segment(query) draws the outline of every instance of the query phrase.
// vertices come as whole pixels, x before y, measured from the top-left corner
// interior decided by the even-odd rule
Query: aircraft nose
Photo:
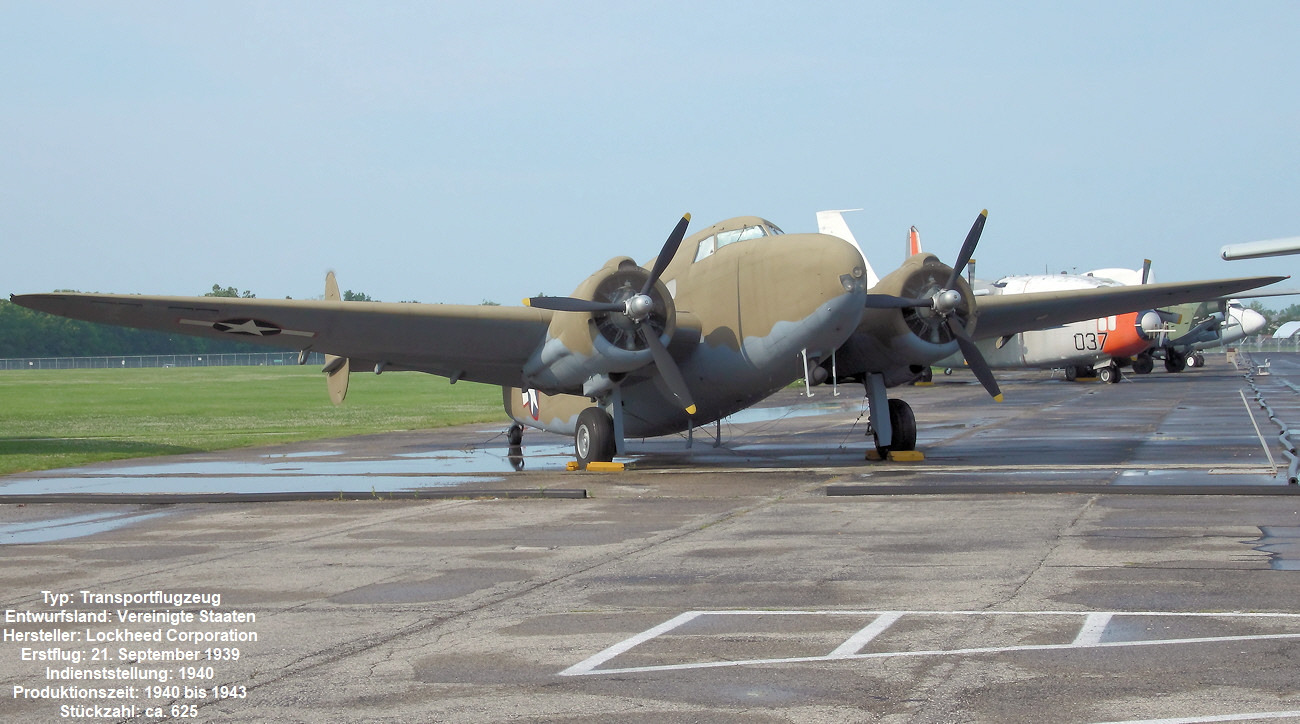
[[[1246,335],[1254,334],[1264,329],[1267,323],[1267,318],[1256,310],[1246,308],[1241,310],[1241,322],[1243,330]]]
[[[839,273],[838,282],[844,293],[853,294],[865,294],[868,284],[865,262],[857,246],[837,237],[821,235],[821,244],[817,252],[826,264],[826,268]]]

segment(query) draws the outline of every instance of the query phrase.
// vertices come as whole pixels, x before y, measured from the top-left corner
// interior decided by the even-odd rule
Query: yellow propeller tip
[[[690,415],[695,415],[697,411],[697,408],[694,404],[684,409]]]
[[[996,402],[1003,402],[1003,397],[1002,393],[997,395],[992,398]]]
[[[691,214],[688,212],[683,215],[684,219],[689,222],[691,219]]]
[[[988,215],[988,210],[984,208],[981,212],[981,216],[987,217]]]

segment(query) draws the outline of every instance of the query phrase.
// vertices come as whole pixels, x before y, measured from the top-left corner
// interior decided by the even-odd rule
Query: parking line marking
[[[569,676],[587,674],[597,666],[629,650],[642,642],[647,641],[682,625],[705,613],[704,611],[687,611],[670,620],[610,647],[595,655],[563,671],[558,675]]]
[[[560,672],[560,676],[618,674],[730,667],[928,656],[948,656],[1079,649],[1124,648],[1143,646],[1178,645],[1266,640],[1300,639],[1300,633],[1290,633],[1102,642],[1100,638],[1113,616],[1248,619],[1300,619],[1300,613],[1219,613],[1036,611],[1024,612],[998,611],[914,611],[792,610],[786,611],[739,610],[734,611],[688,611],[605,649],[593,656]],[[601,669],[597,668],[638,645],[665,634],[704,615],[730,616],[875,616],[872,621],[827,655],[780,658],[694,662]],[[863,647],[904,616],[1084,616],[1085,620],[1072,643],[978,647],[961,649],[859,653]],[[1194,720],[1152,720],[1160,723],[1190,721],[1218,721],[1214,719]]]
[[[873,639],[902,617],[902,612],[886,612],[877,617],[873,622],[848,639],[830,654],[828,658],[842,658],[857,654],[864,647]]]
[[[1255,720],[1300,717],[1300,710],[1294,711],[1264,712],[1209,716],[1181,717],[1143,720],[1131,720],[1100,723],[1101,724],[1199,724],[1217,722],[1248,721]]]
[[[1077,646],[1089,646],[1099,644],[1104,630],[1113,616],[1111,612],[1089,613],[1073,643]]]

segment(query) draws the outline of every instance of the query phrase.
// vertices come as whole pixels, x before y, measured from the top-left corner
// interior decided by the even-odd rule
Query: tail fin
[[[835,236],[844,239],[857,248],[863,259],[866,275],[867,289],[873,288],[879,282],[879,278],[875,272],[865,254],[841,214],[852,211],[859,211],[863,209],[845,209],[843,210],[830,210],[817,212],[818,229],[819,233]]]
[[[347,394],[350,372],[350,358],[326,354],[326,365],[323,370],[327,376],[327,386],[333,405],[340,405],[344,400]],[[329,271],[326,278],[325,299],[329,301],[341,301],[341,297],[334,272]]]
[[[923,252],[920,239],[919,231],[916,226],[911,226],[908,235],[906,254],[908,258]]]

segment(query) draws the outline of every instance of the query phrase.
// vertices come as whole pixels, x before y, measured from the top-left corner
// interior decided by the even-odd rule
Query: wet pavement
[[[503,424],[113,464],[0,478],[0,494],[44,495],[52,503],[0,504],[3,609],[39,613],[56,610],[43,592],[204,592],[221,594],[220,611],[255,615],[255,621],[203,628],[257,633],[236,658],[209,662],[214,675],[142,702],[161,709],[103,721],[421,721],[1070,722],[1300,720],[1295,663],[1300,657],[1300,508],[1271,422],[1242,402],[1243,374],[1214,355],[1210,367],[1177,375],[1158,372],[1113,385],[1068,383],[1041,373],[1000,375],[1008,402],[995,405],[961,372],[930,387],[895,390],[915,407],[924,462],[867,462],[860,390],[819,387],[811,400],[789,390],[749,416],[679,437],[631,442],[625,473],[570,473],[568,440],[530,431],[517,457],[504,446]],[[20,649],[52,646],[0,642],[0,713],[26,720],[59,719],[59,706],[88,701],[8,695],[53,684],[104,685],[49,678],[46,661],[24,660]],[[1272,375],[1254,379],[1279,415],[1300,425],[1299,396],[1286,382],[1300,382],[1300,358],[1270,354]],[[357,492],[356,499],[202,503],[191,492],[303,493]],[[169,630],[167,625],[6,623],[10,631],[69,630],[90,638],[122,628]],[[112,667],[148,667],[138,649],[205,649],[187,644],[134,644]],[[136,496],[118,506],[86,503],[89,492]],[[97,648],[75,640],[58,645],[64,653]],[[67,610],[116,609],[77,602]],[[576,489],[583,497],[546,496]]]

